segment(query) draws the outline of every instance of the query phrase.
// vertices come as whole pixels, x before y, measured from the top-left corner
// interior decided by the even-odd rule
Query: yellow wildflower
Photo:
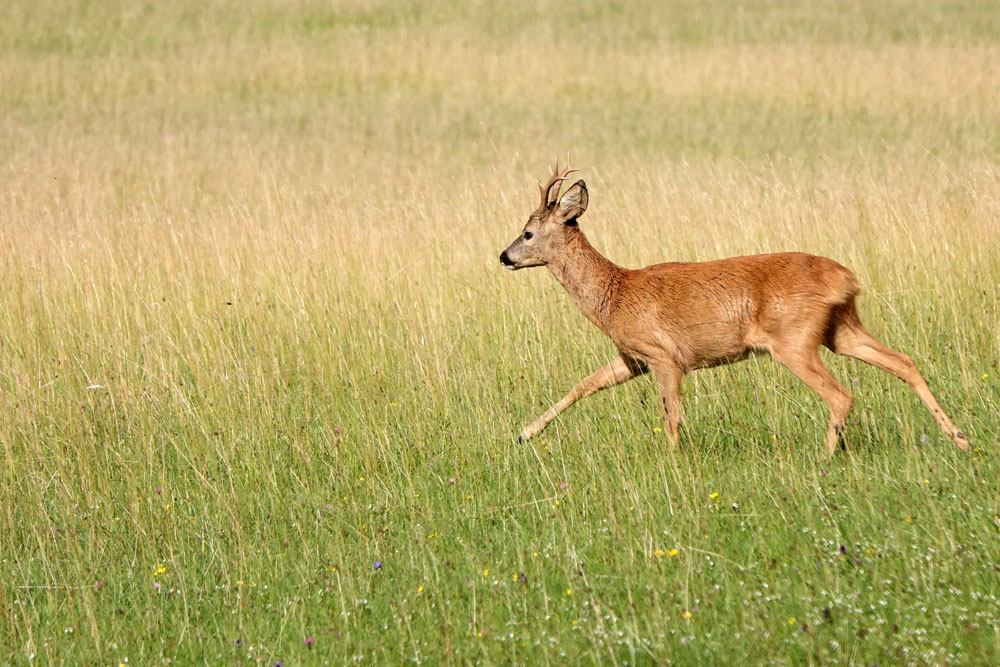
[[[674,549],[670,549],[667,553],[668,558],[672,558],[678,555],[679,551],[675,548],[672,548]]]

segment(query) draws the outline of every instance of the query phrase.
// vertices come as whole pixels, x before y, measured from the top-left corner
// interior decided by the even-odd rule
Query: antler
[[[565,180],[569,174],[578,171],[571,168],[570,163],[569,156],[567,153],[566,167],[560,172],[557,158],[552,175],[546,184],[542,185],[539,181],[539,188],[541,196],[541,207],[545,208],[549,206],[553,187]],[[559,191],[559,187],[555,188],[555,199],[558,199]]]

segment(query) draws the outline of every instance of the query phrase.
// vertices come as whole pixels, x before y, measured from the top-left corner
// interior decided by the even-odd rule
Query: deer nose
[[[514,264],[509,258],[506,250],[500,254],[499,259],[500,263],[506,267],[512,267]]]

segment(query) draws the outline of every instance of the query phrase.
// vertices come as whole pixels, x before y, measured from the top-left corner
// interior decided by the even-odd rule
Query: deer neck
[[[624,270],[600,254],[588,241],[578,227],[569,231],[570,237],[564,250],[556,260],[546,264],[554,277],[561,283],[581,310],[590,321],[607,333],[608,320],[620,286]]]

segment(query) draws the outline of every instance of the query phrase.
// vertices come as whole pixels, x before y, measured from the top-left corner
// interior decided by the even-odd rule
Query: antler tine
[[[543,186],[539,181],[539,188],[541,196],[541,206],[544,208],[548,206],[552,197],[552,187],[567,179],[568,174],[578,171],[570,167],[569,155],[567,153],[566,167],[560,171],[557,157],[553,170],[553,172],[547,183]],[[558,198],[559,190],[558,187],[555,192],[555,198]]]
[[[568,152],[566,158],[566,163],[565,168],[561,176],[564,180],[570,173],[572,173],[579,171],[571,168],[570,161],[570,156]]]
[[[539,180],[538,185],[541,197],[541,204],[542,208],[546,207],[548,203],[548,192],[551,187],[552,183],[551,181],[544,186]]]

